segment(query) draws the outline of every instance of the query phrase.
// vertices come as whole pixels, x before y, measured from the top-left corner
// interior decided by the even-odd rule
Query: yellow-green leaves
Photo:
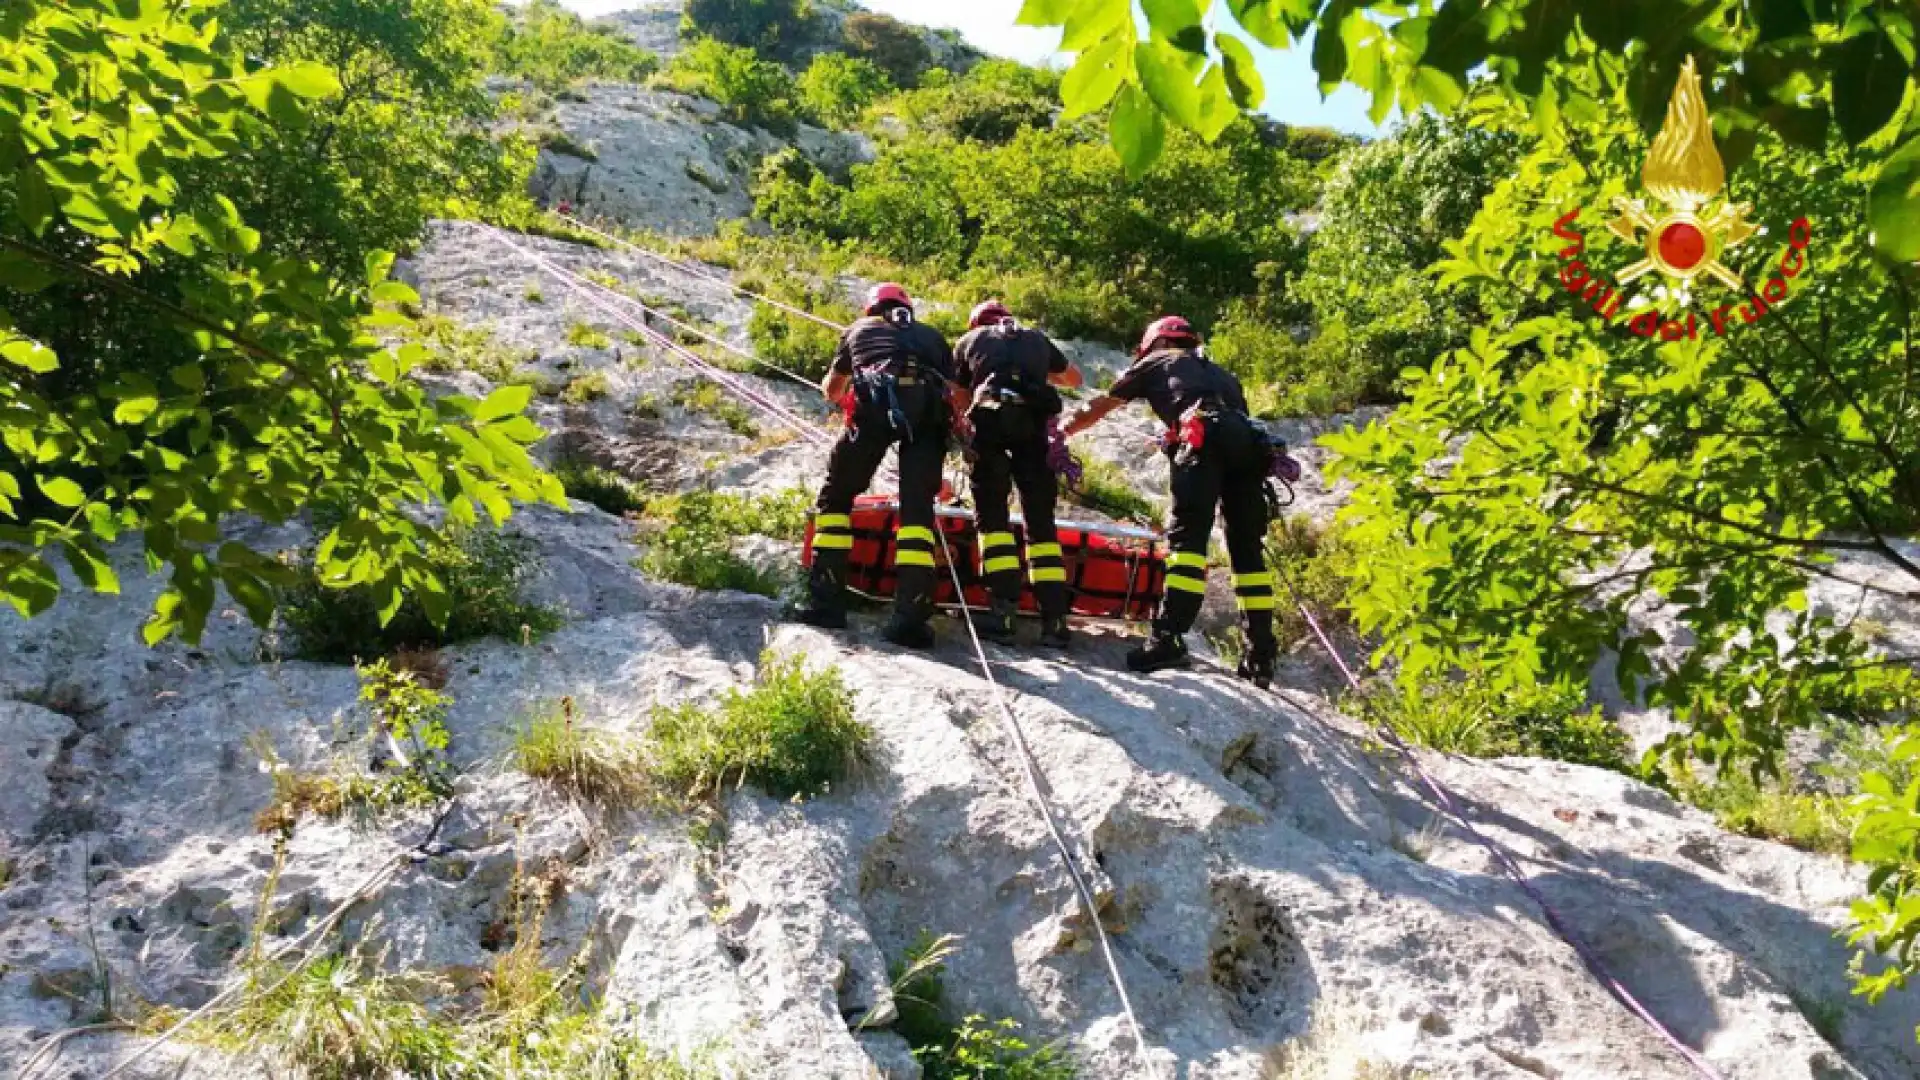
[[[1256,60],[1250,48],[1240,39],[1228,34],[1221,34],[1216,37],[1216,45],[1220,50],[1226,82],[1235,103],[1243,109],[1255,109],[1266,100],[1266,91],[1263,77],[1259,73]]]
[[[1884,256],[1898,263],[1920,262],[1920,136],[1909,140],[1902,150],[1883,164],[1870,195],[1869,206],[1869,222],[1875,247]]]
[[[0,359],[35,374],[46,374],[58,369],[59,363],[57,355],[38,341],[18,336],[10,336],[0,342]]]
[[[1129,175],[1137,178],[1147,172],[1163,151],[1166,137],[1165,121],[1144,92],[1132,85],[1127,85],[1121,92],[1110,118],[1111,137],[1116,151]]]

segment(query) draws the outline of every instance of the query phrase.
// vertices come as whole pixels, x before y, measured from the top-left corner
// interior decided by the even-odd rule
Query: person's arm
[[[1062,426],[1062,433],[1068,437],[1074,436],[1090,428],[1112,413],[1126,407],[1127,401],[1108,395],[1104,395],[1086,404],[1072,413]]]
[[[836,350],[833,361],[821,384],[822,393],[829,401],[837,404],[845,397],[851,385],[852,365],[852,356],[847,340],[843,336]]]

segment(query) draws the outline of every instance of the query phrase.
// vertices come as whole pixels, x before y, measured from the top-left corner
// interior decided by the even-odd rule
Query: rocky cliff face
[[[1017,1019],[1041,1039],[1062,1039],[1089,1077],[1319,1077],[1296,1057],[1317,1017],[1328,1060],[1371,1063],[1369,1076],[1678,1079],[1690,1075],[1673,1053],[1607,996],[1484,854],[1443,826],[1394,760],[1308,689],[1259,694],[1211,669],[1147,680],[1123,674],[1118,632],[1094,630],[1068,658],[992,650],[1051,796],[1095,886],[1150,1048],[1134,1048],[1061,861],[1026,795],[1013,743],[953,622],[931,656],[880,647],[871,623],[837,636],[786,625],[772,601],[657,584],[636,571],[629,524],[582,506],[514,519],[546,556],[541,592],[573,613],[566,629],[533,647],[491,642],[448,651],[454,756],[464,775],[441,853],[349,910],[342,931],[383,942],[388,962],[470,987],[489,966],[516,867],[549,866],[565,883],[543,938],[556,963],[591,944],[592,978],[614,1016],[672,1052],[714,1055],[729,1076],[916,1077],[892,1017],[887,969],[922,931],[960,935],[946,983],[956,1009]],[[268,918],[256,910],[273,858],[252,822],[271,794],[249,745],[264,736],[292,766],[319,767],[358,723],[350,669],[276,660],[236,610],[224,610],[200,647],[141,648],[134,628],[154,589],[128,564],[125,598],[70,597],[43,619],[0,621],[0,758],[8,882],[0,899],[0,1059],[15,1061],[81,1015],[107,975],[119,996],[192,1007],[221,987],[256,921],[282,941],[311,928],[376,867],[427,832],[428,815],[391,819],[370,830],[308,822],[297,833]],[[1844,863],[1722,833],[1708,818],[1616,774],[1536,761],[1470,762],[1427,756],[1423,764],[1461,791],[1478,825],[1512,849],[1549,897],[1640,998],[1732,1080],[1900,1080],[1920,1072],[1911,999],[1870,1010],[1848,997],[1840,925],[1860,877]],[[748,681],[766,646],[842,671],[879,743],[879,764],[852,786],[798,806],[736,792],[724,843],[696,845],[679,817],[588,812],[502,765],[515,727],[540,703],[571,695],[586,724],[633,735],[657,704],[708,699]],[[609,397],[585,406],[540,405],[543,423],[654,484],[772,490],[817,476],[819,455],[799,446],[758,447],[697,412],[632,423],[630,406],[691,376],[624,343],[598,349],[566,344],[573,322],[612,324],[509,256],[482,228],[445,225],[408,266],[433,310],[492,331],[553,378],[607,373]],[[516,239],[739,334],[747,313],[736,299],[635,257]],[[52,1076],[97,1076],[139,1042],[111,1032],[69,1041]],[[251,1075],[211,1049],[174,1045],[133,1075]],[[243,537],[265,549],[298,545],[305,533],[293,527]],[[1322,674],[1296,663],[1284,684],[1312,688]]]

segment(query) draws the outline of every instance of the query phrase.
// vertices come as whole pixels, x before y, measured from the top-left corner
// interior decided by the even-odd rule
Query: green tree
[[[848,16],[843,27],[843,46],[849,54],[868,60],[885,72],[896,85],[906,87],[918,86],[922,75],[932,66],[932,54],[921,31],[889,16],[863,11]]]
[[[1010,141],[1023,129],[1050,127],[1059,110],[1058,78],[1051,73],[1009,61],[987,61],[976,65],[962,78],[923,78],[921,88],[895,96],[885,108],[916,131],[929,135],[1000,144]]]
[[[533,0],[503,20],[493,47],[492,68],[497,73],[526,79],[545,92],[558,92],[584,79],[601,79],[615,82],[640,83],[659,69],[656,55],[631,43],[616,27],[587,24],[552,0]]]
[[[810,4],[805,0],[687,0],[683,19],[685,26],[701,35],[732,45],[766,50],[783,56],[805,36],[812,18]]]
[[[1136,174],[1158,157],[1169,124],[1216,138],[1238,110],[1259,108],[1267,94],[1250,41],[1279,50],[1312,41],[1312,61],[1324,92],[1346,82],[1371,93],[1376,123],[1395,109],[1451,108],[1464,98],[1472,73],[1486,71],[1503,94],[1527,107],[1541,128],[1553,125],[1570,96],[1578,96],[1579,66],[1564,63],[1569,48],[1586,48],[1633,59],[1620,102],[1648,133],[1658,127],[1681,66],[1692,55],[1723,89],[1714,122],[1733,164],[1742,164],[1766,129],[1804,148],[1823,148],[1830,129],[1853,147],[1884,133],[1903,137],[1905,146],[1868,179],[1877,251],[1900,262],[1920,261],[1920,124],[1902,107],[1915,85],[1916,13],[1911,6],[1879,0],[1619,0],[1581,5],[1559,0],[1457,0],[1418,7],[1393,0],[1228,0],[1229,19],[1208,19],[1210,4],[1153,2],[1128,0],[1025,0],[1021,24],[1064,27],[1063,48],[1079,57],[1062,85],[1069,114],[1084,116],[1109,107],[1113,143]]]
[[[1482,316],[1472,292],[1439,293],[1426,270],[1445,255],[1444,244],[1461,238],[1496,181],[1508,175],[1516,158],[1518,138],[1421,113],[1386,138],[1348,152],[1335,168],[1323,194],[1306,268],[1292,291],[1294,298],[1310,306],[1321,333],[1315,362],[1348,378],[1366,399],[1386,400],[1402,368],[1427,366],[1436,357],[1463,345]]]
[[[223,525],[238,513],[283,522],[319,502],[342,507],[342,521],[321,543],[318,560],[330,584],[382,583],[391,613],[409,590],[434,609],[439,584],[421,568],[424,531],[403,508],[444,501],[454,521],[507,517],[515,500],[561,499],[557,484],[537,470],[524,448],[542,435],[521,413],[525,390],[502,391],[482,403],[455,396],[433,400],[407,376],[425,350],[380,347],[369,331],[399,319],[374,307],[414,302],[411,290],[386,279],[391,257],[370,258],[354,283],[335,282],[307,263],[284,257],[216,188],[186,199],[180,167],[215,160],[247,147],[267,122],[308,122],[309,102],[326,112],[343,91],[332,70],[313,62],[251,67],[216,31],[217,0],[23,0],[0,15],[0,157],[9,179],[0,189],[0,580],[0,598],[28,617],[56,603],[62,586],[49,560],[63,558],[83,588],[115,593],[120,583],[104,547],[123,536],[139,536],[150,569],[172,571],[144,636],[199,636],[220,585],[260,623],[271,617],[282,566],[223,537]],[[143,310],[145,320],[86,317],[108,301]],[[148,346],[179,361],[155,376]]]
[[[729,45],[714,39],[700,39],[683,50],[660,77],[663,84],[681,92],[707,98],[725,107],[727,117],[736,123],[760,125],[776,131],[790,130],[793,124],[794,80],[780,64],[764,59],[751,48]]]
[[[867,108],[894,90],[886,74],[868,61],[836,53],[822,53],[796,81],[795,97],[801,111],[810,121],[831,129],[848,129],[856,126]]]
[[[499,18],[485,0],[230,0],[220,21],[233,44],[259,62],[270,64],[320,63],[339,73],[341,92],[326,109],[309,113],[281,110],[272,125],[256,126],[231,156],[194,167],[184,179],[187,191],[218,190],[233,198],[247,222],[273,238],[278,252],[317,261],[335,276],[357,275],[370,251],[407,249],[434,217],[511,216],[526,204],[524,190],[534,159],[533,148],[518,138],[496,139],[490,132],[496,109],[482,83]]]

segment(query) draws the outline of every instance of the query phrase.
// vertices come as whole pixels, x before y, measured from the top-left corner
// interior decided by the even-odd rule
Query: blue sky
[[[982,51],[1037,64],[1054,57],[1059,35],[1014,25],[1022,0],[859,0],[866,7],[918,24],[956,29]],[[1261,51],[1261,68],[1269,91],[1265,112],[1288,124],[1328,126],[1349,133],[1370,133],[1377,130],[1367,117],[1368,96],[1350,87],[1343,87],[1323,102],[1305,49],[1282,52]],[[598,15],[636,6],[633,0],[562,0],[567,6],[586,15]]]

